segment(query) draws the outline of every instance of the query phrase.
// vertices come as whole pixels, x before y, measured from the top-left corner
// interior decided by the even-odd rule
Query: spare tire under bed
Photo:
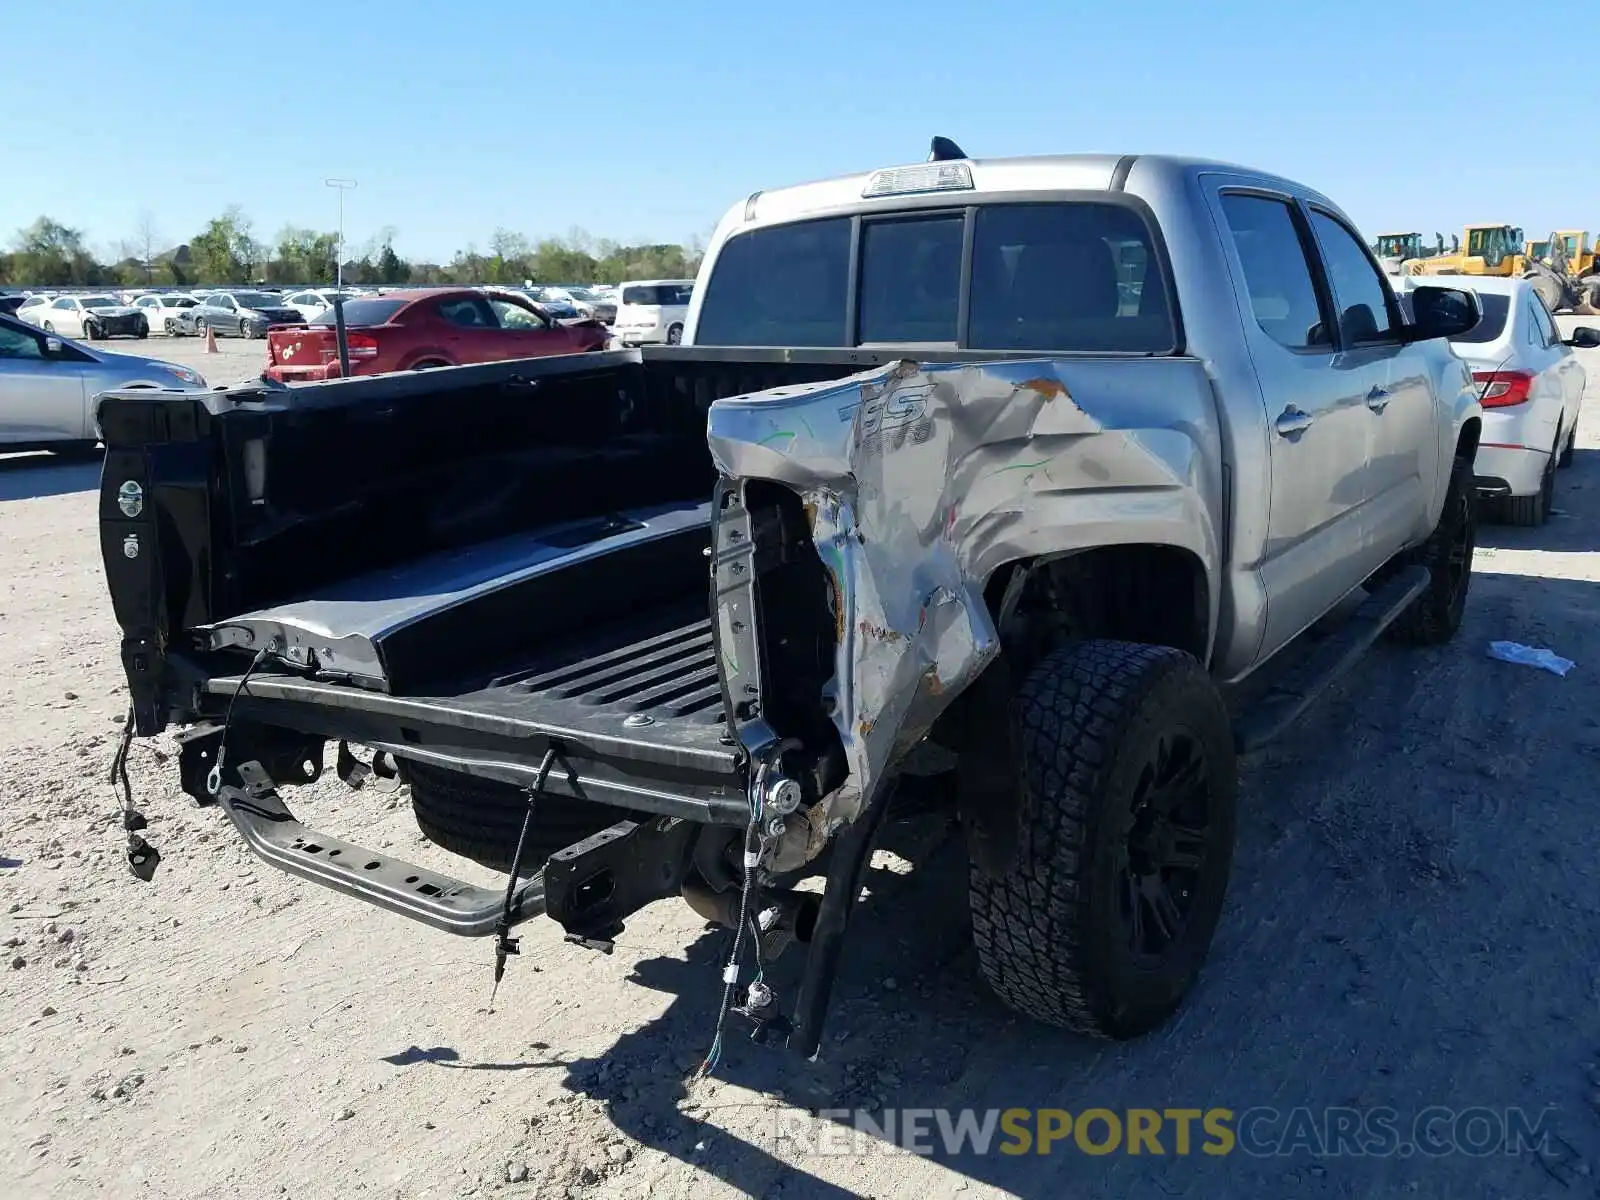
[[[497,871],[509,872],[527,809],[527,790],[516,784],[469,775],[407,759],[400,762],[401,774],[410,784],[414,812],[423,836],[442,848]],[[521,874],[533,874],[551,855],[633,815],[628,810],[546,792],[538,799],[524,852]]]

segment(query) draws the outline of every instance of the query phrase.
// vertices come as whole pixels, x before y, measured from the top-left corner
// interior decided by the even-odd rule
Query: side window
[[[498,328],[498,322],[493,312],[485,301],[476,297],[461,297],[441,301],[438,307],[439,314],[445,321],[458,326],[470,328]]]
[[[58,299],[51,304],[51,308],[57,310],[70,310],[74,308],[74,301],[68,297],[64,297]]]
[[[1334,299],[1342,341],[1346,346],[1389,340],[1393,335],[1393,324],[1383,279],[1370,260],[1361,241],[1338,220],[1319,210],[1312,209],[1311,222],[1322,253]]]
[[[20,359],[39,360],[44,358],[43,350],[39,339],[33,335],[6,325],[0,325],[0,359]]]
[[[1320,349],[1332,346],[1324,326],[1312,274],[1290,205],[1286,201],[1244,194],[1223,194],[1222,205],[1240,259],[1255,319],[1264,332],[1289,349]]]
[[[1528,301],[1532,314],[1535,344],[1547,347],[1557,343],[1560,339],[1552,319],[1542,299],[1537,292],[1530,291]]]
[[[546,324],[537,314],[510,301],[496,299],[490,301],[490,305],[496,316],[501,327],[510,330],[540,330],[546,328]]]

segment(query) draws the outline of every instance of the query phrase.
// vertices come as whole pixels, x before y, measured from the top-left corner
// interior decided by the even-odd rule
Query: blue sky
[[[1172,151],[1240,161],[1295,177],[1332,195],[1365,230],[1451,231],[1470,221],[1511,221],[1537,237],[1557,225],[1600,227],[1600,156],[1593,149],[1599,103],[1573,72],[1600,47],[1600,20],[1580,21],[1580,5],[1419,0],[1286,4],[1261,0],[978,3],[925,0],[783,3],[566,3],[327,0],[322,4],[0,3],[7,116],[0,123],[0,241],[43,212],[85,231],[96,248],[130,236],[147,210],[169,243],[186,239],[230,203],[242,205],[263,237],[287,223],[333,228],[337,201],[324,176],[357,178],[347,198],[347,239],[356,243],[391,225],[403,255],[439,259],[503,226],[538,237],[581,226],[597,237],[675,242],[708,230],[730,203],[756,189],[923,158],[932,133],[951,135],[974,157],[1069,151]],[[1542,41],[1571,56],[1564,76],[1524,64]]]

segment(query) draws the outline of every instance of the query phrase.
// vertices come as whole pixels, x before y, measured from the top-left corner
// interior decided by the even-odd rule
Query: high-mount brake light
[[[924,163],[880,170],[871,175],[862,193],[863,198],[916,193],[970,190],[974,188],[970,164],[963,161],[933,161]]]

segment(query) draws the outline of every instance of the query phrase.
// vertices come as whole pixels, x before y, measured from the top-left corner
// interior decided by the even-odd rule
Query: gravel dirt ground
[[[107,351],[146,355],[180,363],[199,371],[212,386],[233,385],[257,379],[266,365],[266,343],[262,340],[231,337],[217,338],[217,353],[207,353],[204,338],[154,336],[142,341],[119,340],[100,344]]]
[[[125,691],[95,538],[96,466],[17,456],[0,463],[0,710],[0,1113],[0,1196],[787,1197],[1414,1195],[1457,1197],[1600,1196],[1600,786],[1600,355],[1586,355],[1592,385],[1574,467],[1559,476],[1556,517],[1541,530],[1483,527],[1466,627],[1452,646],[1423,652],[1381,645],[1280,743],[1245,766],[1239,843],[1228,905],[1207,970],[1178,1020],[1135,1044],[1093,1043],[1014,1018],[984,990],[967,937],[960,843],[938,824],[905,829],[874,860],[820,1061],[807,1064],[733,1038],[715,1080],[684,1084],[711,1038],[725,940],[678,903],[659,903],[633,919],[610,957],[564,945],[550,922],[532,923],[490,1011],[490,944],[453,939],[291,879],[253,860],[216,809],[197,810],[177,789],[171,740],[135,743],[130,771],[163,861],[149,885],[127,873],[106,771],[121,728]],[[883,1138],[827,1155],[781,1132],[807,1107],[1028,1108],[1394,1108],[1400,1129],[1431,1105],[1548,1114],[1543,1152],[1319,1157],[1290,1143],[1282,1155],[1177,1153],[1088,1155],[1064,1141],[1049,1154],[893,1154]],[[418,836],[404,794],[350,793],[334,781],[292,795],[309,824],[435,866],[451,866]],[[1566,678],[1486,657],[1494,638],[1548,646],[1579,664]],[[790,998],[796,963],[773,973]]]

